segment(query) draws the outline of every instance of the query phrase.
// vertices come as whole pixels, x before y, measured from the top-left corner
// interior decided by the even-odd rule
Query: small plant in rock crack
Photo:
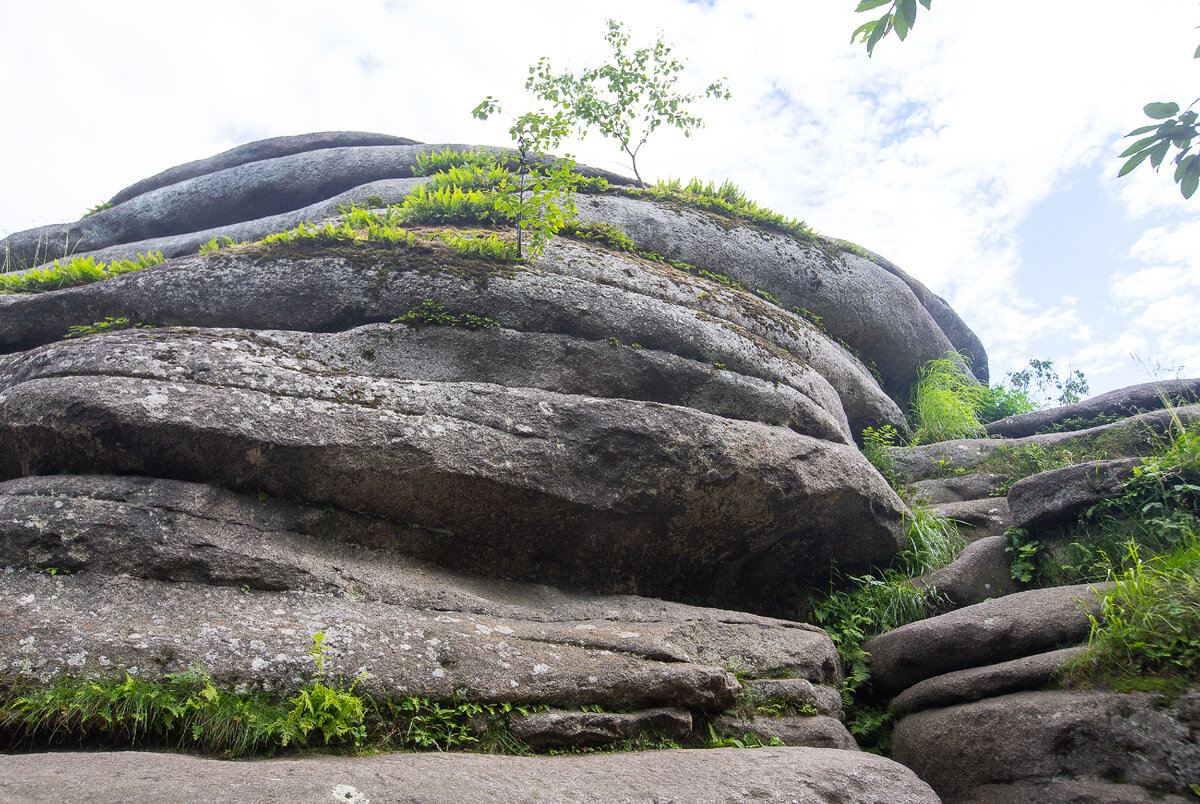
[[[307,651],[318,667],[312,682],[291,699],[293,706],[280,725],[280,745],[285,746],[298,738],[303,742],[311,732],[319,732],[327,745],[333,740],[341,741],[349,737],[360,746],[367,736],[363,725],[364,701],[352,691],[367,674],[361,673],[346,690],[325,684],[327,653],[324,631],[317,631],[313,637],[313,643]]]
[[[499,323],[492,319],[468,313],[455,314],[446,312],[445,308],[427,298],[421,305],[392,320],[391,323],[401,323],[413,325],[423,324],[428,325],[457,327],[474,330],[498,327]]]
[[[82,337],[118,330],[133,328],[154,328],[149,324],[131,322],[128,317],[108,317],[101,321],[86,325],[72,325],[63,337],[67,339]]]

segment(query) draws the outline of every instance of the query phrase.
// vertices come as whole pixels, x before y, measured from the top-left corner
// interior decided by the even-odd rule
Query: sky
[[[671,128],[655,131],[638,157],[643,177],[732,180],[755,202],[883,255],[944,297],[985,343],[995,382],[1036,358],[1085,373],[1094,394],[1155,378],[1200,375],[1200,196],[1183,200],[1166,167],[1160,174],[1143,167],[1117,180],[1127,131],[1147,123],[1141,107],[1152,101],[1192,102],[1200,92],[1200,0],[1004,0],[939,0],[920,14],[906,42],[889,35],[870,58],[849,33],[870,16],[854,13],[855,0],[608,0],[600,5],[537,0],[325,0],[193,0],[189,3],[46,0],[0,7],[0,81],[7,123],[0,127],[0,235],[78,217],[142,177],[252,140],[314,131],[353,130],[389,133],[432,143],[509,144],[505,118],[477,122],[469,111],[488,94],[516,115],[536,107],[523,86],[529,66],[545,55],[556,71],[594,67],[608,59],[605,19],[624,21],[634,47],[649,46],[660,34],[688,64],[679,87],[693,93],[724,77],[733,99],[695,104],[706,125],[686,138]],[[629,174],[617,144],[594,135],[562,147],[583,163]]]

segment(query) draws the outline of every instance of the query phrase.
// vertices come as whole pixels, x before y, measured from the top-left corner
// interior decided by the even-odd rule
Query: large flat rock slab
[[[918,621],[875,637],[863,646],[871,655],[872,681],[881,690],[897,692],[928,678],[957,670],[990,665],[1079,643],[1087,638],[1091,624],[1090,618],[1100,612],[1100,591],[1106,586],[1085,584],[1026,591],[966,607],[949,613]]]
[[[896,725],[893,741],[895,758],[913,769],[947,801],[1004,801],[996,787],[1015,784],[1025,793],[1045,782],[1131,786],[1127,796],[1077,800],[1145,801],[1147,791],[1159,795],[1186,796],[1200,774],[1200,748],[1194,735],[1200,711],[1200,695],[1193,691],[1166,703],[1147,693],[1126,694],[1097,691],[1042,691],[1018,693],[910,715]],[[974,797],[974,788],[986,788],[988,797]]]
[[[1009,417],[990,423],[986,427],[988,434],[1011,438],[1029,436],[1056,426],[1063,427],[1070,420],[1086,424],[1107,417],[1127,417],[1161,409],[1167,405],[1176,406],[1193,404],[1200,400],[1200,379],[1158,380],[1111,391],[1070,405],[1055,407]],[[1084,429],[1077,427],[1064,429]]]
[[[807,748],[681,750],[534,758],[463,754],[394,754],[367,758],[309,757],[246,762],[224,762],[179,755],[138,753],[59,753],[0,757],[0,798],[33,802],[166,800],[253,803],[285,801],[325,804],[334,799],[359,804],[394,802],[496,802],[570,802],[612,804],[624,802],[669,801],[721,804],[733,801],[754,801],[769,804],[934,804],[939,798],[907,768],[881,757],[831,749]]]

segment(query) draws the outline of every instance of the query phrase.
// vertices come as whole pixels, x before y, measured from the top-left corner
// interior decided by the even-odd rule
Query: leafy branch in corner
[[[873,54],[873,48],[893,29],[901,41],[905,40],[916,19],[918,0],[862,0],[854,11],[863,12],[890,4],[889,10],[879,19],[870,21],[859,26],[852,34],[851,42],[858,41],[865,42],[869,56]],[[932,0],[919,0],[920,4],[929,10]]]

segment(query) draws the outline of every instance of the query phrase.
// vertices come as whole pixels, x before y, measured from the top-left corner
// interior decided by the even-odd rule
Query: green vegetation
[[[862,452],[867,459],[894,488],[898,485],[899,481],[895,465],[895,459],[891,449],[900,443],[900,433],[891,425],[883,425],[877,428],[871,427],[863,429],[862,438],[863,443]]]
[[[409,311],[400,317],[392,319],[391,323],[401,323],[415,325],[449,326],[475,330],[499,327],[498,322],[490,318],[478,316],[468,313],[455,314],[446,312],[444,307],[427,298],[420,306]]]
[[[148,324],[131,322],[128,317],[107,317],[102,321],[86,325],[76,325],[69,327],[68,332],[63,336],[65,339],[83,337],[111,331],[133,328],[152,328],[152,325]]]
[[[1179,104],[1174,102],[1152,102],[1143,107],[1144,114],[1152,120],[1161,121],[1134,129],[1125,137],[1141,137],[1120,155],[1127,160],[1118,173],[1118,177],[1123,177],[1148,159],[1152,168],[1157,171],[1173,147],[1177,150],[1173,160],[1176,167],[1173,177],[1184,197],[1190,199],[1200,185],[1200,154],[1191,154],[1193,142],[1200,133],[1197,125],[1200,116],[1190,108],[1181,114]],[[889,8],[879,19],[862,24],[852,33],[851,42],[857,40],[865,43],[869,57],[878,42],[892,31],[903,41],[915,23],[917,11],[917,0],[862,0],[854,11],[866,12],[888,4]],[[921,5],[929,10],[932,0],[919,0]],[[1193,59],[1200,59],[1200,46],[1193,53]]]
[[[547,58],[543,57],[531,68],[526,87],[540,100],[548,103],[558,110],[553,119],[566,121],[582,135],[594,129],[606,138],[615,139],[631,160],[631,167],[638,182],[645,186],[637,166],[637,156],[652,132],[662,125],[678,128],[688,137],[693,130],[703,126],[703,120],[687,111],[691,104],[704,97],[728,99],[730,94],[721,81],[711,83],[701,94],[679,93],[675,86],[685,64],[671,56],[672,47],[658,37],[652,48],[641,48],[628,53],[629,38],[619,22],[609,18],[605,38],[612,50],[610,63],[575,74],[554,74]]]
[[[934,590],[917,587],[910,579],[949,564],[962,548],[963,543],[952,521],[939,518],[920,506],[913,506],[905,546],[890,567],[871,574],[845,577],[835,572],[831,581],[846,588],[835,588],[824,598],[811,604],[810,621],[826,629],[837,648],[846,676],[842,691],[848,728],[862,746],[886,750],[890,734],[890,714],[871,704],[861,694],[869,679],[868,656],[862,645],[873,636],[936,614],[947,601]]]
[[[80,218],[86,218],[99,212],[113,207],[113,204],[108,202],[103,202],[89,208]]]
[[[983,436],[985,432],[976,414],[981,402],[982,387],[970,376],[958,355],[950,353],[925,364],[918,372],[918,379],[912,393],[912,411],[915,422],[913,444],[926,444],[953,439]]]
[[[164,259],[160,252],[141,253],[133,260],[120,260],[110,263],[98,262],[92,257],[76,257],[62,264],[57,260],[48,268],[35,268],[16,275],[0,275],[0,293],[32,293],[43,292],[92,283],[162,263]]]
[[[655,185],[638,188],[625,187],[615,188],[617,192],[634,197],[647,198],[660,202],[673,202],[715,213],[728,218],[750,222],[764,228],[789,235],[803,242],[813,242],[817,240],[817,233],[803,221],[788,218],[758,205],[747,197],[733,184],[727,180],[718,186],[711,182],[706,183],[697,178],[693,178],[685,184],[678,180],[658,181]]]

